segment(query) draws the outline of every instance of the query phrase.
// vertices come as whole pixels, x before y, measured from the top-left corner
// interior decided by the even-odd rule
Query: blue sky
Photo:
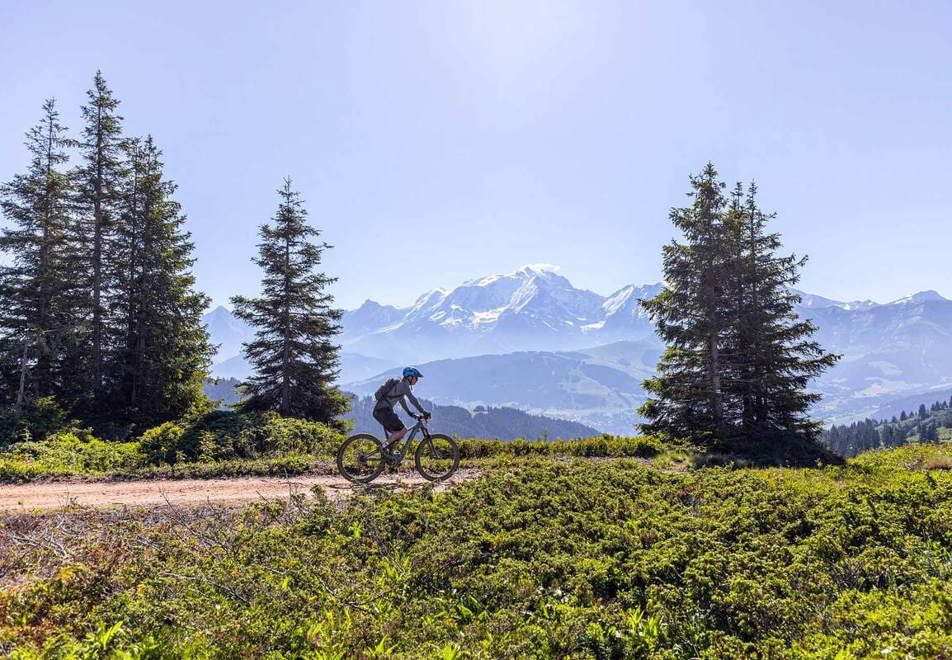
[[[660,279],[660,245],[674,236],[666,212],[683,201],[689,175],[711,159],[728,181],[755,178],[789,250],[811,255],[800,287],[829,297],[886,301],[923,288],[952,296],[952,34],[952,2],[930,2],[523,2],[484,0],[477,2],[3,2],[0,6],[0,90],[0,179],[7,180],[27,163],[22,134],[38,120],[43,99],[55,95],[70,128],[79,129],[78,108],[98,67],[120,100],[128,134],[152,133],[165,152],[168,173],[177,183],[195,241],[199,284],[219,304],[235,293],[255,293],[259,275],[252,263],[257,226],[272,215],[282,176],[291,175],[306,201],[312,221],[335,247],[325,260],[340,305],[352,308],[368,297],[404,305],[424,290],[537,262],[557,263],[574,284],[601,292]]]

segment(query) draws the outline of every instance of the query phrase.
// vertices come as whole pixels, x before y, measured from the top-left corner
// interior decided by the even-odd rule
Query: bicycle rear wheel
[[[377,477],[383,471],[385,464],[381,442],[371,434],[357,434],[344,441],[337,453],[337,465],[341,475],[352,482],[361,483],[368,483]]]
[[[434,434],[420,440],[415,453],[415,464],[418,471],[425,479],[432,481],[442,481],[453,475],[459,466],[460,454],[457,443],[448,436],[440,434]]]

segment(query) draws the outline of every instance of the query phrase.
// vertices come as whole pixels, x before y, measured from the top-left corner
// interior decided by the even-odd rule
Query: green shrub
[[[143,462],[137,442],[116,443],[100,440],[83,431],[58,432],[43,441],[28,441],[15,443],[0,455],[0,479],[7,481],[20,481],[43,476],[60,476],[72,474],[93,474],[134,469],[142,466]]]
[[[329,456],[334,454],[344,438],[339,432],[317,422],[294,418],[285,418],[273,413],[267,413],[261,417],[260,422],[250,426],[240,434],[245,438],[243,444],[252,446],[257,455],[269,456],[293,453],[304,453]]]
[[[53,397],[42,397],[28,402],[18,415],[12,406],[7,406],[0,413],[0,445],[8,445],[17,441],[32,440],[44,440],[48,435],[65,428],[70,424],[66,414]]]
[[[460,442],[461,454],[464,458],[482,458],[496,456],[565,456],[588,457],[628,457],[651,458],[661,453],[666,448],[661,442],[651,437],[621,437],[606,434],[586,439],[546,441],[541,440],[531,441],[518,439],[512,441],[465,439]]]
[[[19,547],[0,595],[0,648],[20,647],[24,655],[67,657],[74,653],[143,657],[143,649],[161,649],[161,657],[305,657],[512,658],[952,657],[952,472],[908,470],[898,461],[817,468],[704,469],[682,474],[660,472],[634,460],[566,460],[533,456],[488,463],[481,477],[440,494],[426,488],[404,493],[358,488],[345,507],[320,497],[263,504],[238,511],[204,507],[193,514],[93,517],[63,527],[81,531],[65,539],[57,516],[17,519],[17,533],[44,542]],[[620,451],[627,443],[563,445],[565,451]],[[502,450],[506,443],[468,444]],[[952,454],[949,445],[932,457]]]
[[[139,443],[141,452],[147,462],[153,465],[170,464],[195,460],[198,455],[198,449],[193,437],[186,437],[185,429],[173,422],[167,422],[143,432]]]
[[[288,454],[313,454],[328,457],[333,455],[344,438],[338,431],[319,423],[295,418],[284,418],[274,413],[250,414],[218,410],[196,419],[194,423],[186,429],[182,441],[197,460],[210,461],[247,459]]]
[[[896,468],[914,470],[949,469],[949,461],[952,456],[950,451],[951,443],[931,444],[910,443],[897,448],[867,451],[862,453],[850,460],[850,464],[870,468]]]

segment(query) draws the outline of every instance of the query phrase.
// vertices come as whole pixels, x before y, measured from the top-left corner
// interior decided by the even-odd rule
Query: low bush
[[[460,441],[461,456],[465,458],[480,458],[496,456],[565,456],[588,457],[629,457],[652,458],[666,450],[665,445],[652,437],[619,437],[606,434],[590,438],[574,440],[537,441],[517,440],[510,441],[467,439]]]
[[[928,444],[910,443],[897,448],[867,451],[850,460],[851,465],[873,468],[896,468],[912,470],[949,469],[949,462],[952,457],[949,451],[952,444]]]
[[[69,476],[147,478],[163,476],[193,477],[236,476],[242,474],[298,474],[310,470],[316,460],[330,461],[343,439],[341,433],[320,423],[268,414],[251,416],[216,410],[184,424],[168,422],[146,430],[137,442],[110,442],[95,438],[86,430],[60,431],[41,441],[23,441],[12,444],[0,453],[0,482],[13,482]]]
[[[150,428],[143,433],[139,441],[141,452],[148,463],[154,465],[171,464],[192,461],[198,457],[198,452],[194,442],[183,442],[185,435],[185,429],[173,422],[166,422],[156,427]]]
[[[17,546],[0,600],[0,649],[57,657],[387,657],[739,658],[744,657],[952,657],[952,472],[907,470],[899,461],[817,468],[706,469],[684,474],[662,473],[635,460],[581,461],[529,456],[506,462],[489,462],[482,477],[439,495],[429,488],[401,494],[369,489],[341,507],[319,497],[251,507],[242,511],[154,512],[57,527],[57,516],[11,521],[18,538],[56,541]]]
[[[116,443],[103,441],[81,431],[55,433],[43,441],[26,441],[13,444],[0,455],[0,481],[24,481],[40,477],[51,477],[75,474],[94,474],[135,469],[143,464],[138,442]]]
[[[332,457],[345,437],[340,432],[321,423],[295,418],[285,418],[273,413],[251,415],[218,410],[196,419],[185,431],[181,439],[183,449],[192,460],[215,461],[241,459],[250,459],[287,454],[310,454]]]
[[[8,445],[19,441],[42,440],[52,433],[65,429],[69,424],[66,414],[53,397],[42,397],[28,402],[23,409],[18,413],[13,406],[7,406],[0,409],[0,446]]]

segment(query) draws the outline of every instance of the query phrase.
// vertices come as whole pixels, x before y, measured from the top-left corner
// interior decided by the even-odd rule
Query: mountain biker
[[[412,388],[423,375],[415,367],[406,367],[403,371],[401,380],[392,379],[393,383],[388,387],[386,382],[380,389],[376,404],[373,411],[373,417],[384,426],[387,436],[387,442],[384,449],[388,452],[403,438],[408,430],[394,411],[395,406],[398,402],[411,417],[418,418],[407,406],[405,398],[410,400],[424,418],[430,418],[430,413],[426,411],[412,393]]]

